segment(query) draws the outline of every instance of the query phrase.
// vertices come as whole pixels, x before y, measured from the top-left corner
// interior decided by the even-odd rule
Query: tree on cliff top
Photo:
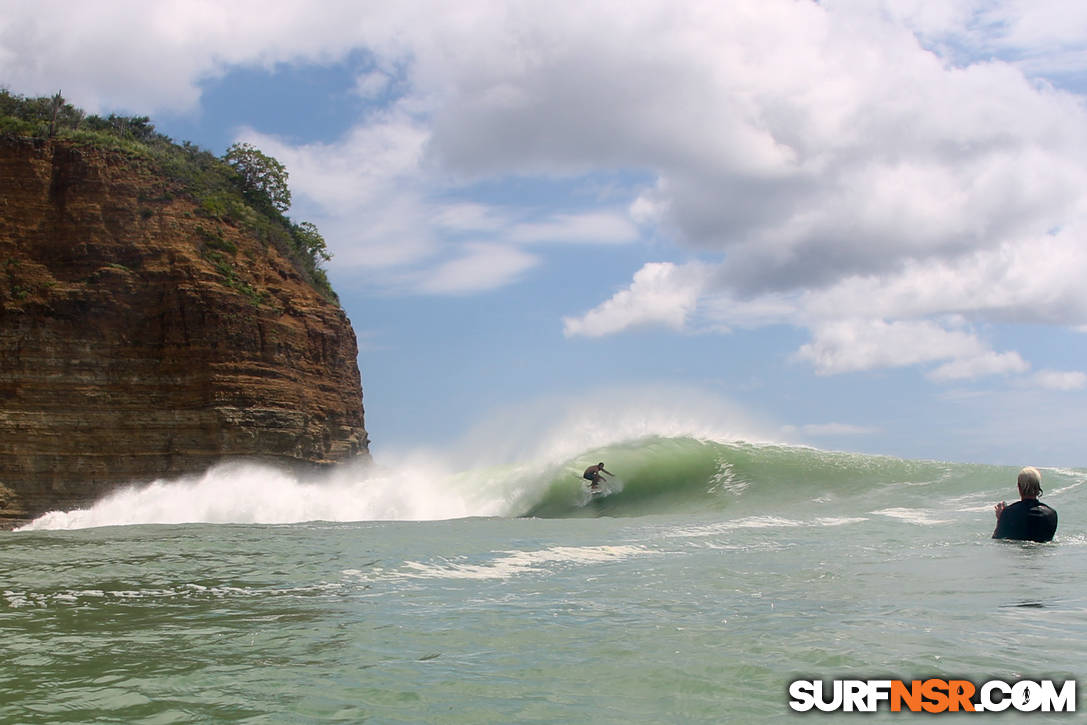
[[[243,190],[267,202],[276,210],[283,214],[290,208],[291,196],[287,183],[288,173],[283,164],[248,143],[235,143],[228,150],[223,159],[238,173]]]

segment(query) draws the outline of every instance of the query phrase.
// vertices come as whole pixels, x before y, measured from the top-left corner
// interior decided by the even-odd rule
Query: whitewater
[[[612,403],[607,425],[583,411],[549,414],[525,409],[471,432],[449,451],[406,451],[372,465],[347,465],[317,475],[243,462],[224,463],[203,475],[125,488],[82,511],[52,512],[0,539],[1,722],[775,722],[792,717],[787,692],[791,680],[848,678],[1075,679],[1087,666],[1087,545],[1082,498],[1087,470],[1043,468],[1043,499],[1060,513],[1057,539],[1047,544],[992,541],[994,502],[1014,499],[1016,468],[833,452],[775,441],[718,404],[714,419],[689,415],[699,404],[671,395],[649,415]],[[591,498],[579,474],[601,460],[616,474],[605,497]],[[1068,715],[1033,713],[1031,722],[1068,722]],[[865,720],[900,720],[911,715],[883,711]]]

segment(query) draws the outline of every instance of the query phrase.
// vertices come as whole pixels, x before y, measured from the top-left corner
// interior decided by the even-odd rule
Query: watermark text
[[[874,712],[884,706],[892,712],[902,711],[935,713],[956,712],[999,712],[1011,709],[1020,712],[1075,712],[1077,686],[1074,680],[1059,682],[1052,680],[1021,680],[1011,683],[998,680],[976,683],[963,679],[944,679],[930,678],[923,680],[860,679],[812,680],[795,680],[789,686],[790,708],[799,712],[816,711],[831,712]]]

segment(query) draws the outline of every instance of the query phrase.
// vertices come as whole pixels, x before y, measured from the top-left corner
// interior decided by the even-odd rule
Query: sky
[[[90,112],[149,115],[159,131],[221,154],[235,141],[250,142],[287,165],[295,220],[317,223],[334,256],[327,269],[359,339],[367,425],[379,463],[421,446],[453,446],[481,427],[543,413],[546,400],[590,412],[603,429],[662,407],[727,418],[736,436],[914,458],[1017,465],[1086,466],[1083,417],[1087,384],[1087,2],[1051,0],[589,0],[584,2],[126,1],[3,0],[0,4],[0,85],[27,96],[57,93]]]

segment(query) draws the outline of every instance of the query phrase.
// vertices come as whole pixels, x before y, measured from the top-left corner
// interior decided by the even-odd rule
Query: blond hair
[[[1042,493],[1041,482],[1041,474],[1036,467],[1023,467],[1018,476],[1018,486],[1021,497],[1036,497]]]

